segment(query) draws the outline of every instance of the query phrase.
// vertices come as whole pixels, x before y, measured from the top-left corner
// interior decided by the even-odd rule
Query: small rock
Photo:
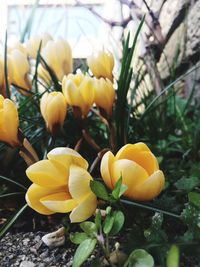
[[[62,227],[61,228],[54,232],[47,234],[42,237],[42,241],[49,247],[51,247],[51,248],[60,246],[64,245],[65,241],[65,229],[66,228]]]
[[[35,267],[35,264],[33,262],[27,261],[22,261],[19,267]]]

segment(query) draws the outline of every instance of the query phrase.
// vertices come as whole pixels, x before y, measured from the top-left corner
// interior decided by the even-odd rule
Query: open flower
[[[43,58],[47,64],[55,74],[58,80],[62,82],[63,77],[68,74],[72,72],[72,64],[73,66],[72,53],[71,48],[67,41],[61,39],[56,41],[51,40],[47,42],[46,46],[42,49],[41,54]]]
[[[8,99],[4,99],[4,98],[1,94],[0,96],[0,141],[6,142],[8,144],[13,147],[16,147],[20,145],[20,142],[18,136],[19,120],[18,113],[17,109],[15,105],[12,101]]]
[[[87,58],[87,62],[90,69],[96,78],[101,78],[101,77],[110,79],[111,81],[113,80],[113,76],[112,72],[114,67],[114,59],[113,55],[110,52],[100,51],[97,53],[92,55]]]
[[[81,73],[78,73],[74,75],[73,74],[69,74],[69,75],[64,77],[62,83],[62,90],[65,97],[67,101],[67,103],[73,107],[75,112],[80,116],[86,117],[90,109],[94,102],[95,93],[94,88],[95,84],[94,80],[90,77]]]
[[[101,113],[103,117],[107,118],[111,118],[112,116],[112,111],[113,105],[115,98],[115,91],[112,82],[108,79],[101,78],[97,80],[96,79],[95,88],[95,102]]]
[[[62,128],[63,126],[67,111],[67,104],[65,98],[61,92],[52,92],[50,93],[46,93],[42,96],[40,104],[40,107],[42,115],[46,123],[47,128],[49,132],[53,135],[57,134]]]
[[[47,215],[55,213],[66,213],[71,212],[70,217],[71,222],[80,222],[89,218],[95,211],[97,203],[96,197],[90,189],[90,181],[92,178],[87,171],[88,165],[87,161],[77,152],[69,148],[55,148],[47,154],[48,160],[42,160],[32,165],[27,169],[26,173],[28,177],[33,183],[29,188],[26,195],[26,200],[29,206],[36,211],[41,214]]]
[[[28,60],[25,54],[19,50],[17,49],[15,49],[11,51],[10,56],[10,63],[12,71],[12,76],[10,77],[11,83],[19,87],[18,89],[20,93],[25,95],[29,95],[27,91],[26,93],[26,90],[31,90],[31,83],[28,76],[30,71],[30,68]],[[26,89],[24,90],[21,89]]]
[[[103,157],[101,163],[101,174],[104,181],[109,188],[113,189],[116,182],[122,175],[122,183],[128,186],[128,190],[123,194],[129,198],[137,200],[144,201],[150,200],[158,196],[164,187],[165,180],[163,172],[159,168],[158,163],[156,158],[149,149],[144,143],[137,143],[135,144],[128,144],[122,147],[115,156],[109,151]]]

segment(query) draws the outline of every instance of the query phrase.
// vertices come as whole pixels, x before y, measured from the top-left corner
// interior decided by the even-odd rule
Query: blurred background
[[[134,58],[133,66],[135,71],[141,69],[141,65],[145,66],[148,87],[155,89],[158,94],[169,82],[182,74],[199,61],[200,49],[199,43],[200,35],[200,0],[194,0],[124,0],[36,0],[9,0],[7,1],[0,1],[0,42],[4,43],[6,28],[8,33],[8,44],[11,45],[18,40],[24,42],[31,37],[48,32],[55,38],[62,37],[68,40],[72,48],[74,58],[85,58],[95,50],[104,47],[114,53],[116,59],[121,59],[122,43],[123,38],[129,30],[132,38],[133,37],[141,19],[145,14],[145,24],[142,29]],[[189,75],[182,81],[175,85],[181,87],[180,91],[186,97],[190,94],[190,90],[195,79],[195,86],[199,86],[200,82],[200,73],[197,68],[196,72]],[[196,93],[198,99],[200,94],[198,89]]]

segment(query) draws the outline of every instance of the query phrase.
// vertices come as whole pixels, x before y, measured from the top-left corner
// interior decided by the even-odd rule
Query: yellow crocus
[[[62,82],[63,77],[68,74],[72,72],[73,62],[72,57],[72,53],[71,48],[67,41],[63,40],[64,39],[60,39],[56,41],[51,40],[47,42],[46,46],[42,49],[41,54],[43,58],[47,64],[55,74],[58,80]]]
[[[32,58],[36,59],[37,55],[40,45],[41,43],[41,48],[44,48],[48,42],[48,41],[52,40],[52,38],[50,34],[46,33],[43,35],[39,35],[31,38],[27,41],[25,45],[29,56]]]
[[[26,173],[28,177],[33,183],[29,188],[26,194],[26,200],[29,206],[36,211],[41,214],[47,215],[55,213],[66,213],[70,212],[70,218],[71,222],[80,222],[89,218],[94,212],[96,208],[97,202],[96,196],[93,193],[90,188],[90,182],[92,178],[87,170],[88,164],[86,160],[77,152],[69,148],[60,147],[54,149],[47,154],[47,160],[42,160],[32,165],[27,169]]]
[[[51,83],[51,76],[50,76],[48,71],[40,64],[38,66],[38,70],[37,68],[38,75],[42,80],[43,81],[48,85],[52,84]]]
[[[109,151],[103,157],[101,163],[101,174],[104,181],[109,188],[113,189],[118,179],[122,176],[122,181],[128,188],[124,194],[128,198],[136,200],[143,201],[151,200],[160,194],[164,187],[165,180],[163,172],[159,170],[159,166],[156,158],[147,146],[146,144],[140,142],[135,144],[128,144],[122,147],[115,156]]]
[[[15,49],[11,51],[10,56],[11,67],[12,71],[12,75],[10,78],[12,84],[18,86],[18,91],[22,94],[26,95],[30,95],[26,90],[28,91],[32,90],[31,89],[31,81],[29,80],[29,76],[30,68],[28,60],[25,54],[19,50]],[[26,89],[25,90],[21,90],[24,89]]]
[[[76,73],[78,74],[68,74],[70,75],[64,77],[62,83],[62,90],[68,104],[72,106],[76,111],[80,111],[81,112],[77,112],[80,116],[85,117],[86,117],[90,109],[94,102],[95,92],[95,88],[94,90],[95,84],[94,79],[88,76],[81,73]]]
[[[65,98],[61,92],[52,92],[50,93],[45,93],[42,97],[40,103],[40,107],[41,113],[46,123],[47,128],[49,132],[53,135],[57,134],[62,128],[63,126],[67,111],[67,104]]]
[[[115,98],[115,91],[112,82],[108,79],[101,78],[97,80],[96,79],[95,88],[95,102],[97,106],[100,110],[101,114],[106,118],[111,118],[112,116],[112,111],[113,105]]]
[[[10,53],[15,49],[19,50],[20,51],[24,54],[25,54],[26,57],[28,54],[28,53],[25,46],[21,42],[17,41],[15,42],[10,46],[7,47],[8,54],[9,53]]]
[[[96,78],[101,78],[101,77],[110,79],[112,82],[113,78],[113,74],[112,74],[114,66],[114,58],[112,54],[112,53],[105,51],[99,51],[99,52],[88,57],[87,60],[88,65],[91,71]]]
[[[20,142],[18,136],[19,121],[18,112],[16,107],[14,103],[9,99],[4,99],[4,98],[1,94],[0,97],[0,141],[2,141],[6,143],[12,147],[16,147],[20,145]]]

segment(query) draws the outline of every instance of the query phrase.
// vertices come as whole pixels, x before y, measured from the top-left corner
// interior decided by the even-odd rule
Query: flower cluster
[[[87,62],[89,69],[86,74],[79,70],[73,75],[73,64],[72,51],[68,42],[62,39],[54,40],[47,34],[28,40],[25,44],[17,43],[8,49],[6,66],[7,70],[7,77],[3,75],[5,67],[5,61],[0,57],[0,140],[13,147],[19,147],[21,154],[29,166],[26,173],[32,183],[26,194],[26,200],[29,206],[39,213],[46,215],[57,213],[70,213],[70,222],[80,222],[85,220],[93,214],[97,206],[97,198],[90,188],[90,183],[93,179],[88,171],[88,162],[75,150],[65,147],[54,148],[47,155],[47,159],[39,160],[35,151],[30,145],[19,128],[19,118],[17,108],[13,101],[5,97],[8,90],[7,85],[14,85],[20,93],[28,97],[32,91],[31,65],[37,58],[37,73],[40,83],[46,83],[48,89],[41,91],[40,108],[41,114],[46,124],[47,131],[55,138],[62,130],[68,111],[68,107],[72,108],[75,117],[79,120],[85,120],[92,107],[96,107],[99,111],[98,115],[113,132],[109,135],[113,136],[115,130],[112,121],[115,96],[113,71],[114,65],[114,57],[110,52],[102,51],[88,57]],[[124,145],[114,156],[115,144],[111,148],[112,152],[107,150],[101,161],[100,168],[101,176],[107,187],[113,190],[118,180],[122,176],[122,183],[127,186],[124,196],[133,200],[144,201],[151,200],[159,195],[163,189],[165,180],[163,172],[159,168],[158,161],[148,147],[143,143]],[[95,146],[94,141],[87,136],[88,143]],[[82,135],[87,134],[85,129]],[[56,83],[52,84],[55,78]],[[58,89],[55,84],[59,85]]]

